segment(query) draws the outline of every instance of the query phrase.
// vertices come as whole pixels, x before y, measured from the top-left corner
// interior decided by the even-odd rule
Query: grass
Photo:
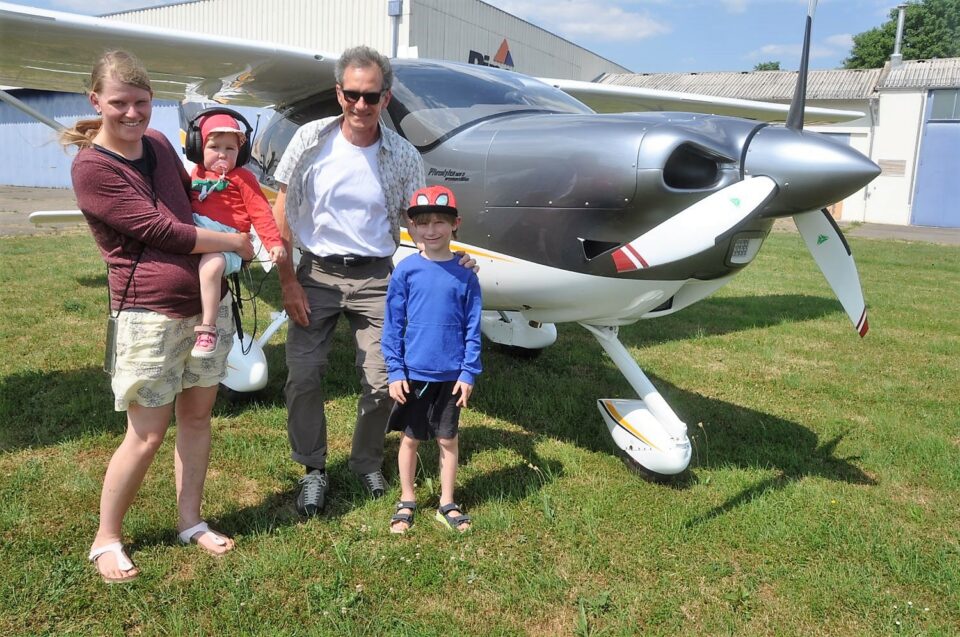
[[[960,635],[960,406],[957,391],[960,374],[960,248],[898,242],[851,240],[871,312],[871,333],[859,340],[796,234],[772,234],[757,261],[718,295],[676,315],[623,328],[620,337],[691,430],[696,454],[689,477],[671,486],[647,484],[617,460],[594,400],[629,396],[630,388],[590,336],[577,326],[562,325],[558,343],[533,361],[517,360],[484,343],[485,368],[470,410],[464,413],[458,494],[476,523],[464,537],[446,533],[428,518],[437,498],[436,452],[424,446],[417,524],[406,537],[390,536],[387,525],[397,487],[383,501],[367,501],[346,467],[357,388],[348,333],[340,329],[327,380],[333,499],[323,517],[302,522],[291,502],[300,468],[290,461],[281,393],[284,375],[282,333],[266,348],[272,371],[269,387],[249,404],[217,402],[213,454],[204,507],[207,517],[238,540],[238,550],[220,561],[176,544],[171,439],[166,441],[125,524],[125,537],[143,574],[133,585],[104,587],[84,558],[95,528],[101,475],[124,430],[124,415],[113,412],[106,375],[99,371],[104,327],[105,275],[93,242],[84,234],[0,240],[0,633],[10,635],[440,635],[455,632],[470,635]],[[280,303],[273,277],[263,291],[260,314]],[[389,437],[387,473],[394,483],[397,439]]]

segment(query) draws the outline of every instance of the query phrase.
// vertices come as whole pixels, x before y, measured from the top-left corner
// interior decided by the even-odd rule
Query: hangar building
[[[480,0],[197,0],[168,5],[105,15],[107,19],[184,31],[191,31],[270,42],[312,49],[336,56],[351,45],[367,44],[392,57],[420,57],[495,66],[536,76],[593,81],[605,73],[622,73],[630,70]],[[52,130],[7,104],[0,103],[0,184],[70,188],[70,164],[73,156],[61,149]],[[14,96],[65,125],[93,113],[84,95],[22,89],[11,91]],[[175,102],[155,100],[151,125],[164,133],[176,147],[180,146],[178,111]],[[245,109],[239,109],[246,117],[252,114]]]
[[[535,76],[591,81],[606,73],[621,73],[629,70],[565,39],[479,0],[194,0],[160,7],[110,14],[105,18],[138,24],[272,42],[318,50],[336,56],[351,45],[366,44],[389,56],[437,59],[491,65]]]

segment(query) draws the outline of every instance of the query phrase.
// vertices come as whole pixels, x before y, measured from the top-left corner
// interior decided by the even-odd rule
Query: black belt
[[[369,264],[387,258],[385,257],[349,255],[329,255],[327,256],[316,256],[316,258],[323,262],[350,267]]]

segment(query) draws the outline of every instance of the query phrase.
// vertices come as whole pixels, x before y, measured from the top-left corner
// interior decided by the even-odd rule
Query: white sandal
[[[125,553],[121,542],[115,542],[96,548],[91,548],[88,558],[94,565],[104,582],[110,584],[128,582],[134,580],[139,576],[139,572],[117,578],[109,578],[100,571],[96,564],[99,557],[107,553],[111,554],[116,558],[117,566],[122,572],[133,571],[136,567]]]
[[[209,533],[212,537],[214,543],[218,546],[226,546],[227,542],[226,537],[210,529],[209,525],[204,520],[197,524],[183,531],[178,533],[178,538],[181,543],[187,545],[192,543],[204,548],[199,544],[198,539],[204,534]],[[215,553],[205,549],[204,550],[212,555],[217,556],[224,555],[227,551],[223,553]],[[193,538],[197,535],[197,539]]]

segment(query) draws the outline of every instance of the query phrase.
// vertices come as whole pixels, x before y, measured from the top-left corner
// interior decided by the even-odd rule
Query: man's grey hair
[[[392,87],[393,77],[393,72],[388,58],[371,47],[362,45],[346,49],[338,60],[335,67],[335,81],[342,86],[346,69],[350,67],[366,68],[375,65],[379,67],[383,76],[382,90],[386,91]]]

